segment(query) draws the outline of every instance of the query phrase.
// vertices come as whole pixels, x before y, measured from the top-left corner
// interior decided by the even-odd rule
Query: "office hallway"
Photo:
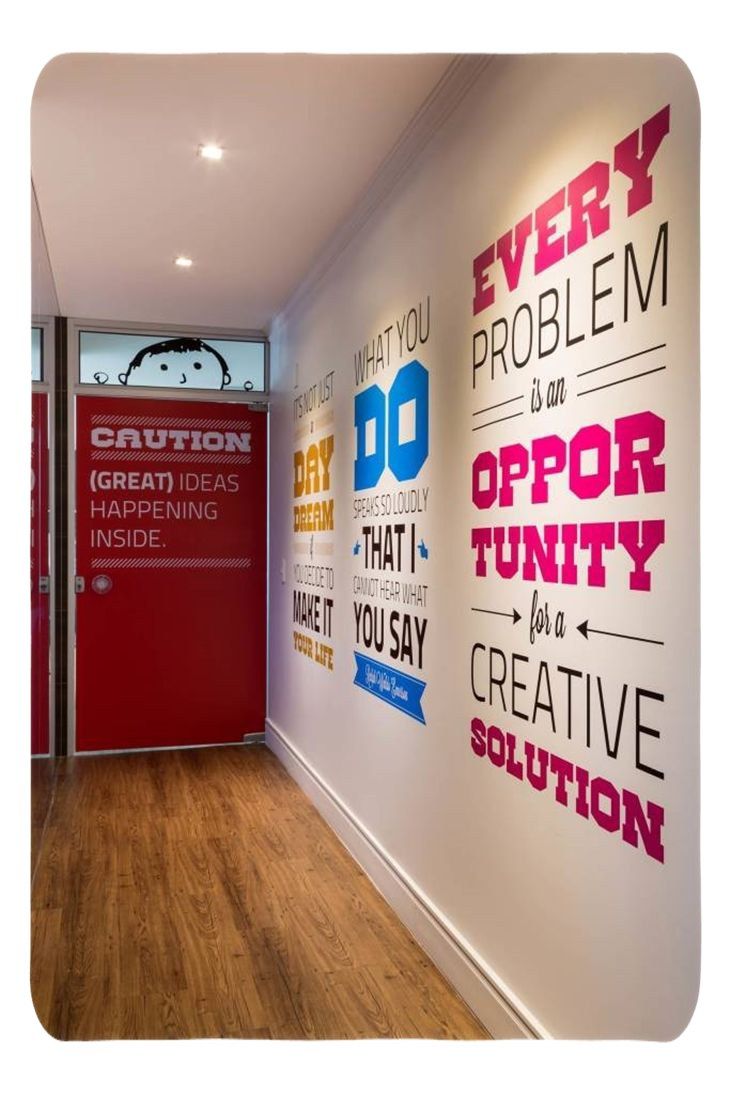
[[[351,1038],[376,1037],[483,1038],[489,1035],[422,951],[280,763],[263,745],[33,761],[32,993],[39,1019],[59,1039],[219,1037],[268,1038]]]

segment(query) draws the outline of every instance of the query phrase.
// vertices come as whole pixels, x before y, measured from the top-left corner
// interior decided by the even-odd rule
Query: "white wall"
[[[56,315],[60,313],[55,286],[36,198],[35,191],[31,188],[31,311],[33,315]]]
[[[693,1010],[699,975],[698,799],[698,108],[693,82],[681,62],[669,56],[496,58],[408,172],[309,296],[276,320],[272,331],[270,725],[295,748],[506,993],[535,1029],[560,1037],[674,1037]],[[386,575],[427,585],[427,605],[414,613],[427,621],[422,667],[399,666],[422,682],[425,724],[354,685],[356,639],[353,576],[380,576],[365,567],[363,524],[388,522],[353,517],[354,499],[428,488],[427,509],[415,518],[417,540],[427,544],[429,559],[416,558],[416,574]],[[478,452],[555,433],[569,440],[579,427],[597,422],[612,431],[614,419],[649,410],[666,421],[665,491],[579,501],[555,475],[548,506],[533,505],[522,487],[512,508],[480,510],[472,502],[472,463]],[[582,551],[577,585],[494,576],[476,577],[471,528],[493,525],[665,520],[665,541],[650,558],[651,591],[629,590],[629,557],[620,549],[606,553],[606,587],[588,587]],[[356,352],[392,324],[390,364],[370,379],[387,392],[400,366],[417,357],[429,372],[429,455],[417,479],[399,484],[387,469],[376,489],[353,492],[354,412]],[[597,159],[610,163],[610,229],[550,268],[534,274],[535,234],[528,239],[520,287],[508,293],[499,264],[490,267],[496,302],[474,316],[472,262],[479,253]],[[471,748],[472,718],[541,747],[665,810],[660,836],[665,861],[652,858],[640,836],[637,848],[556,800],[553,780],[542,794]],[[597,268],[597,287],[614,286],[614,294],[597,302],[597,322],[615,320],[614,328],[491,379],[485,365],[472,388],[473,334],[554,286],[563,302],[570,277],[573,333],[590,325],[592,264],[613,252],[615,258]],[[556,730],[543,711],[527,722],[471,694],[470,666],[476,642],[530,658],[516,663],[528,690],[516,692],[517,708],[531,705],[539,661],[546,661],[555,693]],[[309,500],[334,500],[334,533],[293,533],[293,451],[333,434],[332,483]],[[652,161],[653,201],[627,217],[628,178],[613,170],[613,147],[669,103],[672,125]],[[645,314],[632,303],[628,323],[622,320],[623,257],[629,241],[646,275],[660,224],[669,221],[668,294],[663,307],[656,282]],[[294,564],[308,561],[333,568],[332,636],[293,623]],[[398,354],[396,320],[430,299],[430,335],[413,353]],[[565,377],[568,396],[562,406],[529,413],[532,381]],[[563,610],[567,634],[528,637],[533,590],[554,616]],[[606,754],[595,677],[602,681],[611,738],[624,683],[627,696],[617,757]],[[293,399],[332,371],[334,397],[295,420]],[[590,374],[594,386],[665,366],[651,375],[580,396],[590,380],[577,374],[663,343],[667,347]],[[333,648],[332,670],[294,649],[294,630]],[[511,398],[524,415],[472,432],[490,417],[476,412]],[[571,737],[558,665],[577,669]],[[592,676],[592,733],[587,745],[582,690],[587,673]],[[664,697],[640,699],[641,721],[660,735],[640,733],[636,764],[636,688]],[[575,628],[587,618],[591,627],[633,637],[583,636]],[[471,611],[475,607],[521,613],[521,621]],[[398,667],[386,651],[368,654],[389,668]],[[374,599],[374,607],[409,612],[402,604]],[[477,647],[478,691],[486,684]]]

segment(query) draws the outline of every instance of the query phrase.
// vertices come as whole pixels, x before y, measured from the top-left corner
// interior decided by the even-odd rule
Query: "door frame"
[[[56,526],[55,515],[55,416],[54,412],[56,348],[55,343],[55,319],[51,316],[32,314],[31,319],[31,328],[40,328],[42,332],[41,353],[42,381],[31,381],[31,393],[43,393],[47,395],[48,485],[48,553],[47,564],[50,587],[49,596],[49,627],[48,718],[48,751],[43,753],[31,753],[32,757],[46,758],[55,756],[55,690],[56,642],[54,622],[56,615],[58,590],[54,570],[54,550]]]
[[[76,747],[76,601],[75,583],[76,563],[76,399],[81,396],[106,397],[118,399],[165,399],[177,402],[242,404],[268,414],[270,400],[269,389],[270,349],[267,335],[264,331],[96,320],[69,318],[67,322],[67,349],[68,371],[67,398],[67,468],[67,518],[68,540],[67,605],[67,755],[95,755],[88,750],[78,754]],[[80,383],[79,335],[82,330],[103,333],[136,333],[153,336],[171,337],[184,336],[260,342],[264,347],[264,391],[210,391],[202,390],[181,392],[171,388],[111,386]],[[267,533],[266,578],[267,616],[266,627],[268,637],[269,572],[268,545],[268,425],[267,421],[267,492],[266,513]],[[155,751],[209,746],[155,746],[151,748],[104,750],[104,755],[125,752]],[[267,699],[268,695],[268,665],[267,661]]]

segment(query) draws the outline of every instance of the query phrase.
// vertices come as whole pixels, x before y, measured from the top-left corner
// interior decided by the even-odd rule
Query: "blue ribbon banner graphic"
[[[425,719],[420,702],[427,683],[354,651],[357,670],[354,680],[354,684],[425,725]]]

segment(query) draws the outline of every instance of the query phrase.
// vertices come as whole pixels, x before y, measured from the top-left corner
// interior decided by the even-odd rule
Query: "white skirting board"
[[[550,1034],[484,963],[448,920],[410,878],[312,766],[282,730],[267,718],[265,738],[266,744],[281,761],[414,937],[494,1038],[549,1038]]]

